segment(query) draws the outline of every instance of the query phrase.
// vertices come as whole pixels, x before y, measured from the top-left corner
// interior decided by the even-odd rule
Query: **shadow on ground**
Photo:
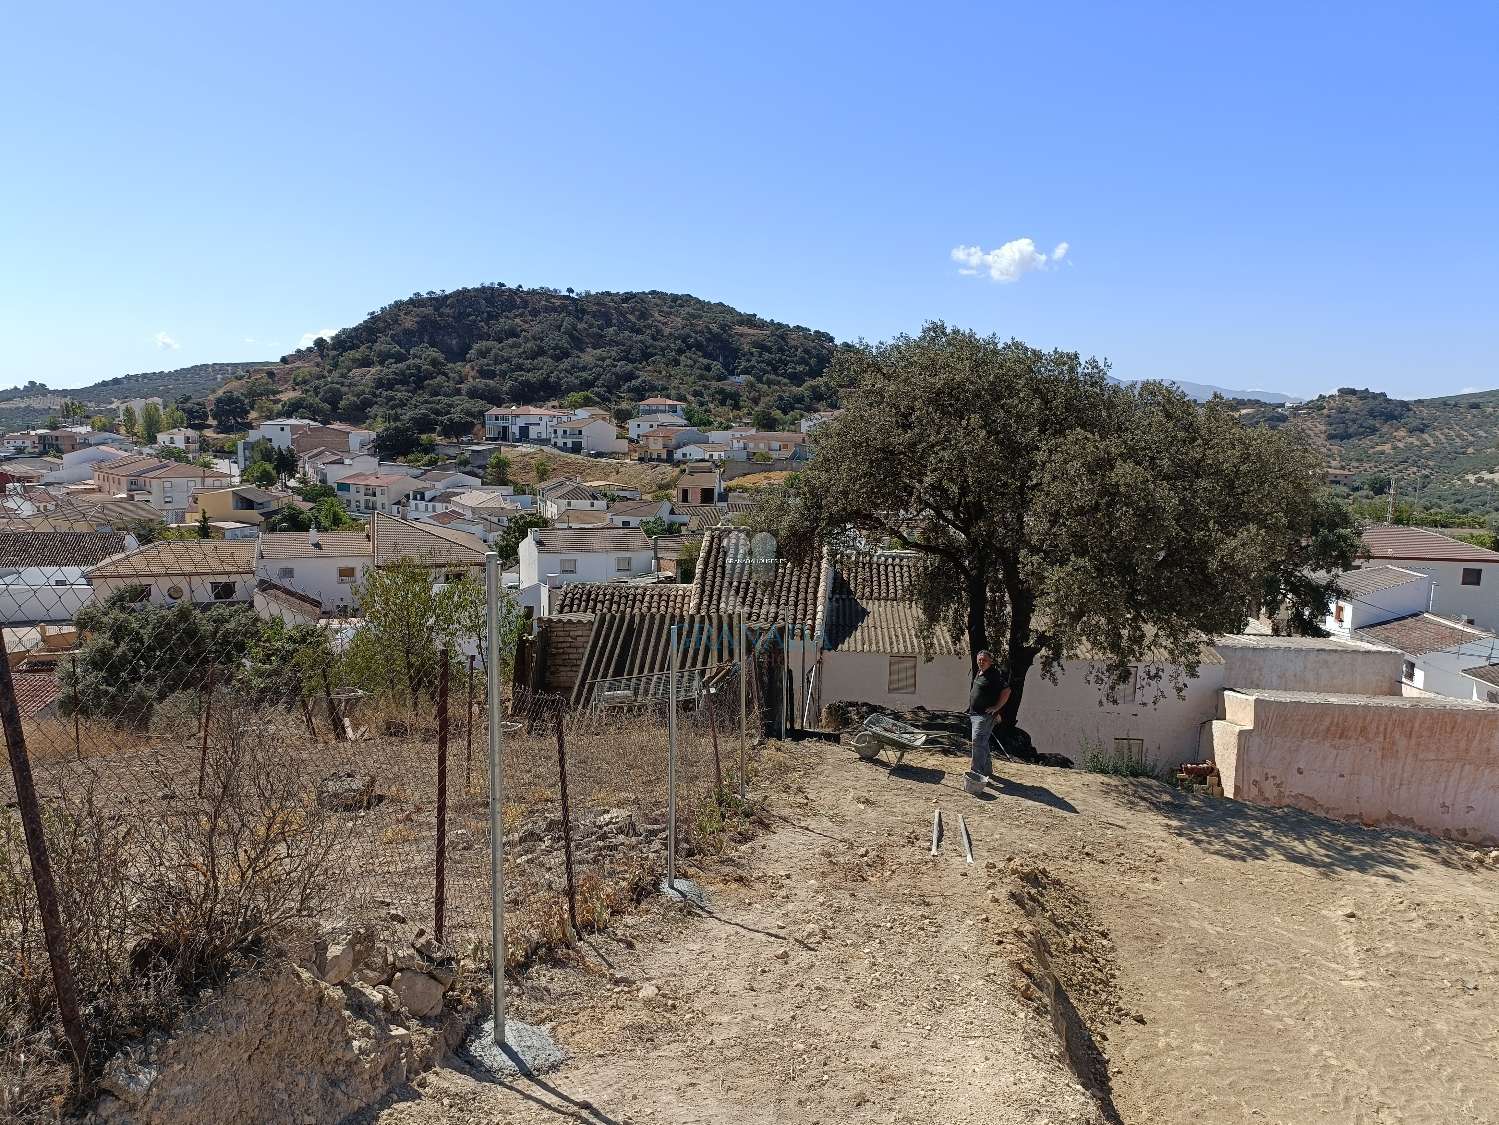
[[[1454,869],[1471,870],[1474,863],[1462,846],[1427,835],[1401,829],[1368,827],[1289,807],[1273,807],[1186,794],[1156,782],[1118,780],[1108,787],[1110,794],[1124,804],[1148,809],[1159,815],[1172,833],[1215,855],[1238,861],[1277,859],[1325,872],[1358,872],[1396,880],[1422,862],[1435,862]]]

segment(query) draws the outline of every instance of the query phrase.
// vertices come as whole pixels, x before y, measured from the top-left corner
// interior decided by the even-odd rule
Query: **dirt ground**
[[[1407,833],[1370,830],[1300,813],[1182,795],[1157,784],[1003,763],[1004,785],[987,801],[964,795],[959,757],[919,753],[897,771],[860,761],[845,747],[810,743],[802,785],[772,802],[774,830],[700,873],[712,896],[709,912],[695,916],[656,901],[589,946],[582,967],[533,972],[514,1004],[522,1016],[551,1025],[571,1059],[552,1076],[498,1083],[458,1065],[426,1074],[362,1120],[387,1125],[484,1122],[777,1122],[1220,1123],[1499,1123],[1499,870],[1482,853]],[[947,831],[939,857],[928,855],[933,808],[941,807]],[[976,863],[964,863],[958,814],[971,829]]]

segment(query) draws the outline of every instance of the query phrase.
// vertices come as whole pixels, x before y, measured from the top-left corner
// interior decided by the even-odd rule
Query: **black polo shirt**
[[[991,665],[988,669],[979,671],[975,676],[971,685],[968,703],[968,713],[973,714],[981,714],[989,712],[997,703],[1008,682],[1007,676],[999,670],[997,666]]]

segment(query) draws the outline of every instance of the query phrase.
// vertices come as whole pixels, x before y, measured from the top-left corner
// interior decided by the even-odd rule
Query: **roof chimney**
[[[315,522],[310,525],[309,532],[309,543],[312,548],[320,549],[318,531]]]

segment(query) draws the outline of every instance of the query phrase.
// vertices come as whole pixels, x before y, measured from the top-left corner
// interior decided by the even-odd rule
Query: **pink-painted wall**
[[[1229,691],[1223,692],[1222,717],[1203,731],[1202,748],[1218,762],[1228,797],[1270,805],[1287,805],[1367,824],[1410,827],[1473,843],[1499,844],[1499,706],[1453,699],[1339,695],[1281,691]]]

